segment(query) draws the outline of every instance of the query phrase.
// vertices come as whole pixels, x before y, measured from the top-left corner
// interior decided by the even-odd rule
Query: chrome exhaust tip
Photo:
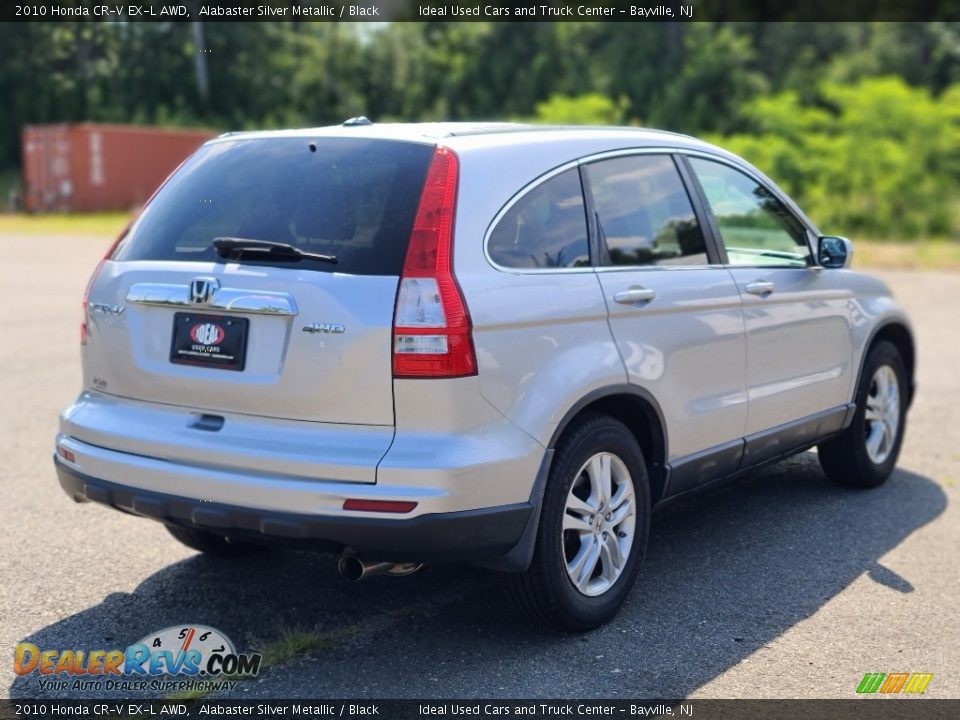
[[[421,568],[420,564],[386,562],[382,561],[367,561],[353,554],[343,554],[338,561],[338,573],[345,579],[356,582],[382,574],[388,574],[396,576],[403,576],[412,574]]]
[[[341,556],[338,562],[338,570],[341,576],[347,579],[355,582],[388,572],[393,566],[393,563],[387,562],[372,562],[363,560],[355,555],[347,554]]]

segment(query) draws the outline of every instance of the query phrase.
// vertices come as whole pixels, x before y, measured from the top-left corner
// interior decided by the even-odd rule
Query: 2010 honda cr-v
[[[340,127],[226,135],[206,144],[171,176],[98,267],[83,301],[83,393],[62,415],[54,462],[67,494],[163,522],[177,539],[201,551],[234,554],[274,540],[342,552],[342,571],[357,576],[380,569],[401,573],[423,562],[470,560],[511,573],[508,583],[521,607],[543,621],[580,630],[612,618],[633,583],[647,546],[651,509],[668,500],[816,445],[826,474],[844,484],[876,487],[888,477],[898,456],[913,388],[914,347],[908,322],[881,282],[849,271],[851,243],[821,233],[767,177],[736,156],[693,138],[647,130],[544,128],[504,125],[349,125]]]

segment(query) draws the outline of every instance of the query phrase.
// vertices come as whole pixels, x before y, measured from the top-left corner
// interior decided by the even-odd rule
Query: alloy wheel
[[[865,420],[865,445],[868,456],[873,463],[878,465],[884,463],[890,455],[896,442],[900,419],[900,398],[899,387],[896,372],[888,365],[882,365],[876,371],[872,379],[870,389],[866,399]]]
[[[601,595],[610,589],[624,571],[633,545],[636,525],[636,499],[632,478],[624,462],[611,452],[601,452],[590,457],[579,470],[568,494],[563,517],[562,550],[569,579],[581,594],[592,597]]]

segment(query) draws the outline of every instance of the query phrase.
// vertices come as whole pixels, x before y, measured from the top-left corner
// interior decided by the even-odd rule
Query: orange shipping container
[[[177,166],[204,142],[217,134],[212,131],[171,129],[135,126],[81,123],[65,124],[29,125],[22,129],[22,142],[25,207],[30,212],[56,211],[69,212],[133,209],[139,207]]]

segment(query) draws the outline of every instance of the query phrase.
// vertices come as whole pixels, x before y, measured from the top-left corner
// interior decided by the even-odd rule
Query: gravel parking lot
[[[57,484],[50,458],[58,413],[79,388],[78,330],[82,289],[109,239],[0,236],[3,284],[10,299],[0,309],[2,384],[0,505],[7,544],[0,554],[0,694],[17,698],[40,697],[36,676],[17,678],[12,667],[13,648],[21,640],[49,648],[114,649],[172,624],[200,623],[219,628],[245,649],[263,647],[291,628],[309,632],[313,652],[238,685],[233,694],[243,698],[321,697],[851,697],[864,672],[933,672],[926,696],[960,699],[960,274],[882,272],[911,314],[919,336],[919,387],[898,472],[884,488],[865,492],[836,488],[825,479],[810,452],[665,511],[655,519],[648,560],[624,611],[611,625],[584,636],[558,635],[531,626],[512,612],[495,576],[469,567],[431,567],[407,579],[378,578],[355,585],[338,578],[334,559],[288,552],[266,553],[246,561],[212,561],[179,546],[159,525],[67,499]]]

